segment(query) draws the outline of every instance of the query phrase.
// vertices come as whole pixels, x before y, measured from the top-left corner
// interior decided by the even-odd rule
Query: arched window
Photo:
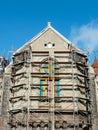
[[[42,64],[40,68],[41,79],[40,80],[40,96],[49,96],[51,99],[54,93],[54,97],[55,96],[60,96],[60,81],[58,77],[59,77],[59,68],[55,60],[51,58],[44,60],[44,62],[42,62]],[[52,91],[54,90],[54,92]],[[53,88],[54,86],[54,89]]]

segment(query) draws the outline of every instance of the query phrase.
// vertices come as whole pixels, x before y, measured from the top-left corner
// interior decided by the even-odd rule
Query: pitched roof
[[[98,59],[96,59],[96,56],[92,65],[93,68],[96,75],[97,74],[98,76]]]
[[[92,66],[94,68],[98,68],[98,59],[95,58],[93,63]]]
[[[48,26],[39,33],[37,34],[39,35],[37,35],[27,42],[20,48],[14,53],[14,54],[19,52],[23,50],[29,46],[30,46],[30,44],[40,37],[42,35],[48,30],[50,29],[54,32],[62,39],[73,47],[77,49],[78,51],[82,53],[82,51],[74,45],[73,45],[71,41],[70,41],[61,34],[51,26],[50,22],[48,22]]]

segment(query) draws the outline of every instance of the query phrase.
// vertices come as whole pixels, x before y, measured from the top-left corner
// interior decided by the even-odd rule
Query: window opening
[[[58,74],[58,69],[56,70],[57,65],[55,64],[57,63],[53,63],[53,62],[50,58],[49,60],[49,65],[48,67],[48,63],[46,63],[42,64],[41,69],[40,67],[40,72],[43,73],[45,73],[43,74],[42,75],[40,81],[40,96],[49,96],[51,99],[53,95],[52,96],[53,90],[53,85],[54,87],[54,96],[60,96],[60,81],[58,80],[57,82],[55,77],[54,81],[55,80],[54,82],[53,79],[54,78],[53,75],[57,72]],[[43,79],[43,75],[46,77],[44,78]],[[49,79],[48,77],[49,75]]]

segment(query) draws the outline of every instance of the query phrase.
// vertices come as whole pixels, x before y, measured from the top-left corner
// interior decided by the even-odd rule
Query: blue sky
[[[90,63],[92,63],[95,50],[97,56],[98,46],[98,42],[97,44],[98,38],[98,0],[0,0],[0,55],[9,56],[10,56],[10,52],[13,48],[17,49],[37,34],[44,28],[47,26],[47,22],[50,21],[52,22],[52,26],[67,38],[73,42],[80,48],[84,50],[87,50],[91,56]]]

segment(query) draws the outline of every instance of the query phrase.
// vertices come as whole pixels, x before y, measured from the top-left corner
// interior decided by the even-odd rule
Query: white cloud
[[[79,27],[72,27],[71,30],[71,41],[79,47],[83,49],[89,50],[90,53],[94,51],[98,51],[98,20],[94,20],[89,23],[85,25],[83,25]]]

